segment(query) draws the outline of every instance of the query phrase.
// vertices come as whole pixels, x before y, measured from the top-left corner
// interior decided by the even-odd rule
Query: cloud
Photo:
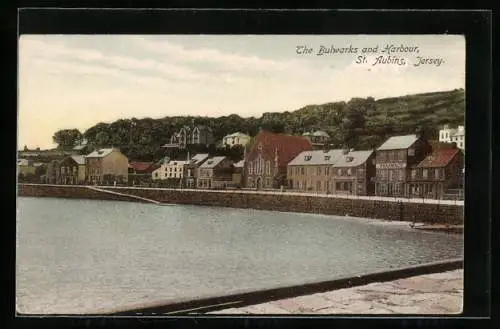
[[[199,62],[209,64],[216,64],[226,69],[238,71],[247,70],[270,71],[284,71],[300,67],[300,62],[288,60],[289,61],[280,61],[262,58],[255,56],[241,55],[233,53],[223,52],[219,50],[205,47],[193,49],[188,49],[176,43],[168,41],[152,41],[136,37],[134,40],[140,46],[147,50],[155,53],[164,55],[171,60],[182,62]]]

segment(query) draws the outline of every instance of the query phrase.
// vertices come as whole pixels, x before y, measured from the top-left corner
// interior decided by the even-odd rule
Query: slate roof
[[[225,138],[230,137],[251,137],[248,135],[240,132],[236,132],[225,136]]]
[[[313,134],[312,132],[312,136],[317,136],[328,137],[328,138],[330,137],[329,134],[323,131],[318,130],[319,131],[315,131]]]
[[[190,159],[190,164],[196,164],[203,161],[209,157],[209,154],[202,153],[198,153],[200,154],[197,154]]]
[[[288,164],[289,166],[304,165],[332,165],[336,162],[337,158],[341,157],[343,153],[344,149],[334,149],[327,152],[322,150],[306,151],[302,152],[298,155]]]
[[[243,168],[245,163],[245,161],[244,160],[241,160],[233,165],[235,166],[233,167],[238,168]]]
[[[366,162],[370,156],[371,155],[372,155],[374,151],[372,150],[361,150],[359,151],[352,151],[345,155],[340,156],[337,160],[333,166],[334,167],[353,167],[358,166]],[[351,157],[351,161],[347,161],[350,159]]]
[[[85,156],[81,155],[72,155],[71,158],[79,165],[85,165]]]
[[[392,150],[407,149],[417,141],[419,137],[417,135],[413,134],[412,135],[396,136],[391,137],[376,150]]]
[[[225,156],[215,156],[211,158],[210,158],[201,165],[200,168],[209,169],[214,168],[226,158]]]
[[[296,136],[284,134],[279,134],[263,131],[256,136],[246,159],[253,159],[259,152],[259,145],[262,145],[262,152],[266,154],[270,158],[274,159],[275,155],[276,148],[278,152],[278,166],[282,167],[287,166],[290,161],[303,151],[312,150],[312,145],[308,138],[300,136]]]
[[[105,157],[115,150],[111,148],[106,148],[108,149],[102,149],[96,150],[89,154],[84,157],[86,157],[90,158],[91,157],[97,157],[97,158],[101,157]]]
[[[460,149],[438,149],[435,150],[420,162],[416,167],[422,168],[443,167],[447,166],[450,162],[460,151]]]

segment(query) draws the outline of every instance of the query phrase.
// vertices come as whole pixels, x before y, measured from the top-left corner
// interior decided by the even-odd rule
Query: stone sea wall
[[[446,204],[411,202],[401,202],[386,200],[379,200],[353,199],[329,196],[311,195],[295,195],[287,193],[259,193],[239,191],[216,191],[134,188],[126,188],[100,187],[109,191],[138,196],[166,203],[258,209],[275,211],[312,213],[370,218],[388,220],[448,224],[463,224],[463,214],[464,206],[460,204]],[[84,186],[62,186],[50,185],[18,184],[18,196],[79,198],[109,200],[130,201],[138,202],[138,200],[130,197],[102,192],[90,189]]]

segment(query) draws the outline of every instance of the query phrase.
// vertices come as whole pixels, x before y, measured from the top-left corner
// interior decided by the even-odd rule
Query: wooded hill
[[[162,145],[169,142],[171,135],[185,125],[199,124],[211,127],[216,140],[220,141],[225,135],[238,131],[255,136],[260,129],[276,132],[283,132],[291,134],[301,134],[306,131],[323,130],[330,134],[333,147],[348,147],[358,149],[376,148],[387,138],[393,135],[423,132],[428,139],[437,139],[439,128],[446,123],[452,126],[463,125],[465,120],[465,93],[463,89],[411,95],[376,100],[372,98],[354,98],[347,102],[336,102],[317,105],[309,105],[293,111],[265,113],[260,117],[244,118],[234,114],[215,118],[186,116],[166,117],[158,119],[147,118],[141,119],[121,119],[111,123],[99,123],[88,129],[82,134],[76,129],[59,130],[54,136],[54,140],[61,149],[71,148],[80,137],[85,137],[92,147],[119,147],[131,160],[154,161],[164,156]]]

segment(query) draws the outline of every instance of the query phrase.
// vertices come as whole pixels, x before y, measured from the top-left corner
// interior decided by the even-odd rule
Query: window
[[[310,155],[305,155],[304,158],[305,161],[307,161],[311,160],[312,156]]]
[[[316,175],[320,176],[321,174],[321,167],[317,167],[316,174]]]
[[[422,171],[423,177],[425,179],[427,179],[428,175],[428,170],[427,169],[423,169],[423,173]]]
[[[435,169],[435,179],[439,179],[440,177],[440,170],[439,169]]]
[[[336,190],[341,190],[341,183],[340,182],[336,182],[336,186],[335,184],[336,188]]]
[[[270,175],[271,173],[270,167],[271,167],[269,159],[267,162],[266,160],[265,167],[265,171],[267,175]]]
[[[396,183],[395,186],[395,194],[399,195],[400,193],[401,195],[401,185],[400,183]]]
[[[416,169],[412,169],[411,174],[412,179],[416,179],[417,174],[417,170]]]
[[[328,181],[325,180],[324,183],[324,190],[327,191],[328,189]]]
[[[352,172],[351,168],[348,168],[347,173],[349,176],[350,174],[351,176]]]
[[[301,174],[304,175],[305,173],[305,168],[303,167],[299,168],[301,169]]]
[[[337,174],[338,176],[342,176],[342,169],[338,168],[340,169],[337,169]]]
[[[325,167],[325,175],[329,175],[329,167]]]
[[[316,190],[319,190],[317,191],[321,190],[321,181],[317,181],[316,184]]]
[[[248,172],[251,176],[253,173],[253,163],[251,160],[249,163],[248,170]]]
[[[271,186],[270,181],[270,179],[266,179],[265,181],[266,183],[266,187],[270,187]]]

